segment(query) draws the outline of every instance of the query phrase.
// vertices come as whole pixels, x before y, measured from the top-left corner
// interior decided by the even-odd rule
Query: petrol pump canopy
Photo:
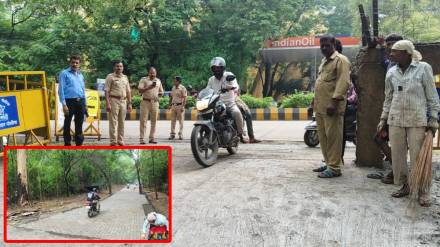
[[[320,50],[320,36],[302,36],[298,37],[290,37],[278,40],[267,40],[265,48],[260,49],[260,53],[265,63],[276,63],[299,62],[316,62],[318,59],[318,64],[323,57]],[[336,38],[340,40],[343,46],[343,54],[348,57],[351,61],[355,59],[357,53],[360,47],[361,42],[359,38],[344,36],[336,36]]]

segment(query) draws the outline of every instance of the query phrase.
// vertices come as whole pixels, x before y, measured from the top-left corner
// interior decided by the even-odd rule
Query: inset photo
[[[142,243],[146,242],[169,243],[171,239],[171,148],[158,146],[150,147],[132,147],[119,148],[113,147],[44,147],[6,147],[4,172],[6,176],[4,188],[5,218],[4,233],[5,242],[14,243],[70,243]]]

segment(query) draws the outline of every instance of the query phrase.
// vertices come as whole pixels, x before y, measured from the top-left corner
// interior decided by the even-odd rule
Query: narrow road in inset
[[[136,239],[140,238],[144,215],[143,205],[148,203],[144,195],[140,195],[136,189],[132,188],[128,189],[124,188],[105,200],[101,201],[101,213],[92,218],[88,218],[86,207],[77,208],[63,213],[57,213],[46,218],[42,218],[33,222],[8,227],[8,239],[41,239],[42,235],[46,239],[114,239],[119,240]]]

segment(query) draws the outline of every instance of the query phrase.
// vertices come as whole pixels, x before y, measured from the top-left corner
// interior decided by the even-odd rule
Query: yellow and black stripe
[[[308,116],[307,108],[259,108],[255,109],[251,109],[251,112],[253,120],[270,121],[300,120],[309,120],[312,118]],[[190,120],[194,121],[198,119],[198,111],[194,109],[188,110],[188,108],[185,112],[185,120]],[[140,109],[132,109],[131,113],[127,113],[126,120],[140,120]],[[159,115],[159,120],[171,120],[171,111],[166,109],[161,109]],[[107,114],[104,109],[101,112],[101,120],[108,120]]]

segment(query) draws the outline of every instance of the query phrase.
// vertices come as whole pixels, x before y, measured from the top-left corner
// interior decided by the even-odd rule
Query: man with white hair
[[[143,231],[142,238],[145,239],[148,235],[150,231],[150,228],[152,225],[157,226],[166,226],[167,233],[169,231],[169,227],[167,218],[163,215],[155,212],[152,212],[148,214],[146,219],[144,222],[142,230]]]
[[[410,160],[410,168],[416,164],[418,155],[423,144],[426,131],[431,130],[434,135],[438,127],[438,121],[437,116],[440,109],[439,98],[435,86],[432,68],[429,64],[420,61],[422,58],[421,54],[416,50],[412,42],[407,40],[402,40],[395,43],[392,48],[390,56],[391,60],[395,62],[396,66],[391,67],[387,73],[385,83],[385,99],[380,122],[378,126],[378,131],[382,130],[388,122],[389,128],[390,141],[392,148],[392,165],[395,184],[403,184],[402,188],[391,195],[397,198],[409,195],[410,191],[408,180],[407,153],[409,146]],[[430,206],[430,191],[419,191],[419,202],[421,206]]]

